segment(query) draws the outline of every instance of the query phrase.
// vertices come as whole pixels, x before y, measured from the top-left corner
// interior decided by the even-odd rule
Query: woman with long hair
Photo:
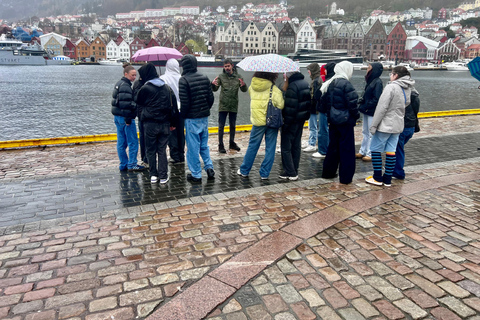
[[[260,168],[260,176],[263,180],[268,179],[274,161],[277,138],[278,133],[278,129],[269,127],[266,124],[267,106],[271,95],[272,102],[274,106],[280,109],[284,109],[284,101],[281,90],[274,85],[278,75],[277,73],[263,72],[255,72],[253,76],[251,84],[248,90],[251,100],[250,106],[251,110],[251,116],[252,128],[247,150],[242,163],[236,174],[244,177],[248,177],[262,140],[265,135],[265,157]]]
[[[404,128],[404,123],[405,109],[410,103],[410,97],[412,88],[416,82],[411,77],[409,71],[403,66],[396,66],[390,74],[390,81],[385,88],[379,100],[370,128],[370,133],[373,135],[370,147],[372,156],[373,176],[366,177],[366,182],[375,185],[391,186],[391,181],[396,159],[396,149],[399,137]],[[382,152],[386,152],[385,171],[382,176]]]

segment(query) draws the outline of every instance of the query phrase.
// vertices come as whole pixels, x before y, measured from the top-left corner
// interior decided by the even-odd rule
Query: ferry
[[[306,67],[310,64],[315,62],[321,65],[329,62],[333,62],[338,63],[342,61],[348,61],[358,66],[364,63],[363,57],[353,56],[348,55],[347,50],[329,50],[321,49],[323,50],[311,49],[299,49],[297,52],[288,54],[287,57],[295,61],[298,61],[300,67]]]
[[[447,71],[468,71],[467,63],[465,62],[456,61],[452,62],[444,63],[445,68],[446,66]]]
[[[46,65],[46,59],[48,55],[41,45],[37,44],[27,44],[15,39],[7,39],[4,34],[0,39],[0,65]]]
[[[98,63],[98,64],[102,65],[115,66],[123,66],[123,65],[125,61],[122,59],[107,59],[103,60],[99,60]]]
[[[46,60],[46,64],[49,65],[71,65],[76,61],[69,57],[62,55],[58,55],[60,56],[56,56],[51,59]]]

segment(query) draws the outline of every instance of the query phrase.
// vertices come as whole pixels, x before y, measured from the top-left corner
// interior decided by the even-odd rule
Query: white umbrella
[[[263,54],[265,55],[250,56],[245,58],[236,65],[245,71],[258,71],[276,73],[292,72],[297,71],[301,71],[298,63],[288,58],[281,56],[277,54]]]

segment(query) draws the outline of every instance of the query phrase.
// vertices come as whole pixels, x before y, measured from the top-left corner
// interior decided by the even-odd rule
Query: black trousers
[[[285,124],[282,126],[281,133],[281,156],[284,174],[287,176],[294,177],[298,175],[298,171],[300,158],[301,154],[301,141],[303,130],[304,122],[300,122],[302,123]]]
[[[144,134],[144,126],[142,121],[138,120],[139,134],[139,143],[140,147],[141,161],[148,163],[148,161],[146,157],[145,137]]]
[[[323,168],[322,177],[327,179],[334,178],[338,168],[339,172],[339,177],[340,183],[347,184],[351,183],[355,172],[355,165],[356,167],[355,155],[354,127],[350,125],[344,125],[338,126],[330,124],[329,127],[329,143],[326,156],[323,163]]]
[[[170,152],[170,157],[176,162],[183,162],[185,159],[185,140],[184,125],[185,119],[180,117],[176,129],[172,131],[169,138],[168,145]]]
[[[146,155],[148,160],[150,177],[155,176],[159,177],[159,179],[166,179],[168,176],[168,164],[166,152],[167,143],[170,135],[170,124],[162,124],[151,122],[144,122],[145,135]],[[158,167],[157,164],[157,155],[158,157]]]
[[[227,114],[229,118],[230,132],[229,130],[230,134],[229,144],[233,144],[235,136],[236,128],[236,123],[237,113],[235,112],[228,112],[220,111],[219,114],[218,122],[219,126],[218,131],[219,140],[219,144],[223,145],[223,141],[224,129],[226,122]]]

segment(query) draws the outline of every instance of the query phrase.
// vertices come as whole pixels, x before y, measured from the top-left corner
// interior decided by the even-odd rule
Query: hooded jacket
[[[247,92],[248,88],[246,84],[241,87],[239,79],[243,79],[241,75],[239,75],[235,67],[234,67],[231,74],[226,73],[225,70],[217,77],[218,85],[211,84],[213,92],[215,92],[221,87],[219,104],[218,111],[221,112],[238,112],[238,88],[243,92]]]
[[[380,63],[371,63],[372,68],[365,77],[366,83],[365,89],[361,103],[359,105],[359,111],[369,116],[373,116],[379,99],[382,93],[383,89],[383,84],[380,78],[382,74],[383,70],[383,65]]]
[[[112,100],[111,104],[112,106],[111,111],[113,115],[125,117],[125,123],[130,125],[132,121],[136,116],[136,104],[134,101],[134,96],[131,81],[125,77],[122,77],[115,85],[114,90],[112,94]]]
[[[270,93],[270,89],[273,84],[272,95],[272,102],[274,106],[280,109],[284,109],[284,101],[282,93],[279,88],[274,85],[270,80],[263,79],[261,78],[253,77],[251,84],[248,90],[251,100],[251,105],[250,103],[251,111],[251,118],[252,125],[257,126],[266,126],[266,117],[267,109]]]
[[[166,64],[166,70],[164,74],[160,76],[160,80],[161,78],[173,91],[175,95],[177,102],[178,109],[180,110],[179,87],[179,80],[181,76],[180,71],[180,67],[178,61],[175,59],[169,59]]]
[[[214,97],[208,77],[202,74],[197,72],[197,60],[193,55],[189,54],[183,56],[180,63],[183,69],[182,76],[179,81],[179,94],[181,105],[181,116],[184,118],[199,118],[208,117],[210,114],[210,110],[214,102]]]
[[[174,93],[164,81],[158,78],[154,65],[150,63],[145,66],[139,69],[140,76],[145,83],[138,92],[137,97],[137,103],[141,109],[140,113],[141,121],[146,122],[152,122],[162,124],[168,124],[176,128],[178,120],[178,110]]]
[[[296,72],[288,78],[288,86],[284,96],[284,108],[282,112],[284,124],[302,123],[310,118],[310,114],[311,97],[309,85],[300,72]]]
[[[330,62],[325,65],[326,74],[324,82],[325,81],[326,81],[333,77],[335,74],[334,67],[335,69],[336,63],[334,62]]]
[[[404,127],[405,107],[410,104],[410,100],[411,90],[415,82],[410,76],[405,76],[388,83],[379,99],[369,132],[373,134],[377,131],[394,134],[403,132]]]
[[[323,64],[321,68],[319,67],[318,63],[312,63],[307,66],[307,70],[310,70],[310,77],[312,81],[310,85],[311,92],[311,96],[310,113],[312,114],[316,114],[321,95],[320,88],[323,82],[325,76],[321,77],[321,70],[325,71]]]
[[[419,95],[418,91],[414,88],[411,89],[410,104],[406,107],[405,111],[404,126],[406,128],[419,128],[418,121],[418,114],[420,107],[420,102]]]
[[[353,65],[349,62],[344,61],[335,65],[334,69],[335,75],[324,83],[321,88],[322,94],[320,107],[321,106],[320,112],[327,114],[327,118],[329,118],[330,110],[332,106],[339,110],[349,110],[349,118],[346,125],[355,126],[356,121],[359,117],[357,102],[358,100],[358,95],[349,80],[353,73]],[[327,70],[327,77],[329,73]]]

